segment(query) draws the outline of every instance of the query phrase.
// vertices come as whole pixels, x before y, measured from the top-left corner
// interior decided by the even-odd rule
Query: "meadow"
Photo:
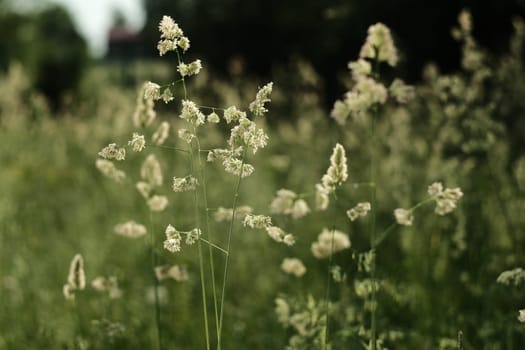
[[[181,30],[167,17],[159,26],[161,61],[132,63],[121,70],[108,63],[90,68],[79,95],[71,97],[65,110],[54,114],[30,83],[23,67],[14,63],[0,79],[0,343],[0,350],[7,349],[450,349],[516,350],[525,348],[525,272],[519,268],[525,266],[525,131],[525,70],[523,64],[524,23],[516,18],[507,53],[497,56],[483,50],[472,35],[472,17],[463,11],[452,34],[462,48],[461,71],[444,74],[431,62],[424,70],[421,82],[410,86],[397,79],[396,64],[400,57],[386,25],[371,25],[360,52],[348,59],[347,92],[328,109],[322,102],[320,78],[307,62],[293,59],[285,69],[275,69],[270,83],[239,73],[226,81],[207,71],[205,61],[185,60],[185,51],[192,51]]]

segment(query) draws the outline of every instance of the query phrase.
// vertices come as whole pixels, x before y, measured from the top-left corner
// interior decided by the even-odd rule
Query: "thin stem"
[[[209,246],[214,248],[217,249],[222,252],[226,255],[228,255],[228,251],[227,251],[219,246],[215,244],[214,244],[207,240],[202,238],[199,238],[200,240],[209,245]]]
[[[218,309],[217,292],[215,274],[214,258],[213,255],[212,246],[224,252],[227,257],[229,252],[211,243],[210,226],[208,211],[207,189],[206,185],[206,181],[205,168],[202,163],[200,155],[201,151],[201,147],[198,136],[196,137],[196,141],[198,149],[198,153],[197,155],[202,187],[203,204],[206,211],[205,213],[206,235],[208,239],[210,272],[211,272],[212,284],[212,288],[214,308],[215,321],[217,338],[219,338],[219,320]],[[196,129],[194,134],[197,135]]]
[[[204,265],[201,240],[199,239],[197,243],[198,247],[199,263],[200,277],[202,297],[204,319],[205,329],[206,349],[210,350],[210,340],[209,333],[208,316],[206,294],[206,287],[204,275]],[[195,219],[197,228],[200,229],[200,224],[198,204],[198,194],[196,189],[194,195]],[[192,171],[196,176],[197,174],[194,168],[194,157],[193,150],[190,145],[191,165]]]
[[[329,258],[328,269],[326,284],[325,307],[325,321],[323,341],[323,350],[326,350],[327,346],[328,332],[329,324],[328,326],[329,318],[329,306],[330,290],[331,282],[330,284],[332,262],[334,249],[334,245],[335,227],[332,227],[331,242],[331,246]]]
[[[182,81],[183,88],[184,92],[184,98],[187,99],[187,90],[185,82],[185,78],[183,75],[182,78],[178,81]],[[175,51],[177,56],[178,64],[180,65],[182,62],[179,51],[177,48]]]
[[[225,108],[217,107],[208,106],[202,105],[198,105],[199,108],[214,110],[222,110],[222,111],[226,110]]]
[[[152,214],[150,210],[149,221],[150,227],[151,261],[151,271],[153,279],[154,287],[154,293],[155,313],[155,317],[157,332],[157,349],[159,350],[162,348],[161,343],[161,338],[160,315],[160,307],[158,289],[158,281],[155,274],[156,259],[155,250],[155,240],[153,224]]]
[[[396,221],[395,221],[389,225],[383,232],[379,234],[377,239],[375,240],[374,244],[374,248],[377,248],[384,240],[397,225],[398,225]]]
[[[174,86],[178,83],[182,82],[183,80],[184,79],[181,79],[177,80],[168,84],[161,85],[160,88],[165,88],[167,87]]]
[[[203,308],[205,330],[206,348],[208,350],[210,350],[210,341],[208,319],[208,315],[206,295],[206,287],[204,271],[204,265],[201,240],[199,239],[197,243],[198,247],[199,263],[201,289]],[[197,228],[200,230],[199,208],[198,201],[198,194],[196,189],[194,193],[195,219]],[[197,171],[194,168],[194,153],[192,147],[190,143],[191,172],[194,173],[196,178],[198,177]],[[187,89],[184,76],[181,77],[184,93],[184,99],[187,100],[188,96]],[[182,63],[181,57],[177,48],[175,51],[179,65]],[[200,153],[196,153],[198,158],[200,163]],[[195,126],[194,128],[194,133],[196,133]]]
[[[84,326],[82,308],[82,300],[83,295],[75,295],[76,300],[72,300],[72,304],[71,302],[73,312],[75,315],[76,320],[77,324],[77,334],[81,336],[83,336],[84,332]],[[73,338],[73,343],[75,343],[77,339]],[[79,294],[81,293],[76,293]]]
[[[224,267],[220,307],[219,328],[219,332],[217,348],[219,350],[221,349],[224,309],[225,293],[229,268],[229,261],[231,257],[231,239],[234,226],[237,203],[244,168],[246,153],[246,146],[243,151],[242,158],[241,168],[240,172],[236,186],[233,200],[232,211],[232,215],[228,233],[227,246],[228,255],[227,255]]]
[[[370,176],[370,201],[371,205],[370,228],[370,244],[372,256],[371,267],[372,293],[371,294],[372,299],[371,308],[371,350],[377,350],[377,303],[376,272],[376,257],[374,245],[376,240],[376,204],[376,192],[377,188],[376,179],[376,159],[377,155],[376,120],[378,117],[378,107],[376,104],[373,108],[373,112],[371,118],[371,153]],[[375,48],[375,57],[373,71],[373,75],[376,80],[380,80],[379,61],[379,53],[377,48]]]
[[[457,350],[463,350],[463,332],[461,331],[458,332],[457,345]]]
[[[152,147],[165,149],[178,151],[180,152],[187,153],[189,154],[190,152],[186,150],[175,147],[166,146],[162,145],[151,145],[149,144],[145,146],[148,147]]]
[[[376,137],[375,133],[377,112],[373,113],[372,119],[371,142],[372,142],[371,153],[370,178],[370,200],[371,205],[370,218],[370,244],[372,252],[371,270],[372,290],[371,296],[372,300],[371,307],[371,334],[372,350],[377,350],[376,337],[377,328],[376,311],[377,307],[376,288],[376,258],[374,245],[376,240],[376,183],[375,185],[376,177]]]

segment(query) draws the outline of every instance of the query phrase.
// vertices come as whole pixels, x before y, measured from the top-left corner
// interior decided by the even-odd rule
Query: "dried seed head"
[[[84,268],[84,263],[83,258],[80,254],[76,254],[72,260],[70,264],[69,272],[67,280],[72,289],[84,290],[86,284]]]

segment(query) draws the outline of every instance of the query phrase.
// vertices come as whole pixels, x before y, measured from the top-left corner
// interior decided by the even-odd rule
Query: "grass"
[[[275,89],[268,117],[262,122],[270,137],[269,146],[246,160],[257,168],[236,192],[238,177],[224,173],[219,164],[207,163],[203,173],[198,162],[193,166],[198,178],[206,181],[206,196],[195,202],[194,193],[171,194],[169,179],[188,170],[188,154],[171,149],[182,145],[170,140],[165,148],[150,148],[166,171],[163,192],[171,197],[169,209],[151,217],[132,181],[118,185],[103,177],[93,165],[98,151],[114,139],[124,144],[133,131],[131,120],[137,92],[113,82],[111,69],[102,67],[90,73],[91,84],[104,86],[104,91],[93,91],[70,112],[53,117],[40,103],[35,92],[18,84],[16,74],[0,78],[0,88],[10,94],[0,105],[0,287],[0,349],[62,348],[129,349],[152,348],[160,329],[162,349],[197,349],[205,347],[203,297],[208,300],[210,344],[222,333],[222,349],[282,349],[298,331],[292,327],[284,328],[277,322],[274,299],[279,295],[286,299],[295,314],[307,310],[310,316],[328,315],[329,325],[319,322],[319,333],[326,332],[331,349],[358,348],[370,335],[369,295],[360,295],[358,285],[365,285],[370,273],[358,267],[358,255],[370,251],[370,233],[366,219],[350,222],[343,212],[369,196],[370,186],[354,186],[349,183],[368,184],[372,151],[376,160],[377,205],[374,210],[381,245],[377,253],[377,299],[380,308],[375,319],[377,337],[391,349],[519,349],[525,345],[525,329],[517,320],[517,310],[523,306],[523,290],[495,284],[500,271],[522,265],[524,186],[522,140],[515,134],[509,110],[521,112],[519,99],[511,93],[502,97],[497,90],[520,91],[515,75],[525,76],[521,62],[510,55],[486,64],[493,73],[480,84],[474,77],[483,67],[447,75],[439,74],[416,86],[416,97],[409,105],[387,104],[378,112],[374,152],[369,145],[370,120],[362,117],[341,129],[308,88],[289,91],[278,87],[311,72],[275,76]],[[298,221],[284,215],[274,215],[273,223],[296,235],[296,243],[292,248],[272,241],[264,232],[244,228],[238,220],[229,243],[230,222],[200,221],[211,242],[232,252],[226,273],[223,253],[213,254],[216,281],[228,280],[222,293],[213,293],[210,285],[202,295],[201,275],[210,278],[209,255],[202,245],[202,260],[196,259],[198,247],[189,247],[175,256],[161,249],[164,227],[170,222],[182,227],[195,227],[195,218],[213,217],[214,208],[230,206],[235,192],[236,205],[251,205],[256,213],[266,213],[277,189],[286,188],[310,194],[327,168],[332,147],[340,139],[348,155],[349,182],[337,191],[337,201],[325,212],[314,212]],[[191,276],[187,282],[163,281],[159,286],[167,295],[158,299],[159,318],[146,294],[153,285],[149,237],[127,240],[112,233],[113,225],[132,219],[151,226],[156,243],[156,263],[186,265]],[[442,218],[433,214],[432,204],[418,207],[413,226],[390,229],[393,208],[409,208],[426,196],[426,186],[437,180],[451,186],[460,185],[465,195],[455,213]],[[69,262],[75,253],[83,254],[88,282],[99,275],[116,276],[123,291],[123,298],[112,300],[88,287],[72,303],[64,300],[61,289],[66,280]],[[205,105],[247,106],[257,91],[257,83],[242,80],[240,91],[223,89],[225,83],[202,74],[184,88]],[[352,249],[333,255],[329,262],[312,258],[310,245],[325,226],[350,233]],[[228,137],[224,127],[205,126],[199,133],[199,150],[210,149]],[[300,279],[284,274],[279,267],[284,257],[299,257],[307,267],[307,274]],[[158,114],[177,128],[183,126],[176,116],[180,108],[159,105]],[[129,177],[137,179],[142,156],[129,153],[124,166]],[[345,282],[325,284],[328,266],[339,265],[346,276]],[[458,86],[478,94],[467,100],[463,94],[441,88],[448,81],[459,81]],[[305,348],[316,348],[314,335]],[[183,96],[183,89],[174,89],[174,95]]]

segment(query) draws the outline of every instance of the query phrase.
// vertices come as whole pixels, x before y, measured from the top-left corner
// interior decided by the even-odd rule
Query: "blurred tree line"
[[[0,67],[2,71],[6,70],[11,62],[21,62],[32,81],[33,86],[42,92],[46,96],[51,108],[58,110],[66,93],[75,91],[87,66],[89,58],[85,39],[78,33],[69,14],[64,8],[57,6],[44,7],[41,11],[32,12],[12,11],[8,3],[4,0],[0,0]]]
[[[129,59],[138,59],[137,54],[150,58],[157,57],[158,21],[166,14],[176,19],[192,41],[191,55],[204,59],[206,66],[224,77],[229,75],[231,62],[242,62],[243,73],[267,80],[275,67],[286,67],[290,60],[299,57],[311,63],[323,79],[324,100],[327,107],[345,90],[340,78],[346,71],[346,62],[356,57],[369,25],[379,21],[386,23],[393,30],[401,55],[401,70],[404,78],[412,82],[419,80],[424,63],[434,60],[445,73],[459,69],[460,48],[450,35],[450,28],[455,24],[457,15],[462,8],[470,8],[475,22],[474,35],[485,48],[498,53],[505,50],[512,30],[511,20],[514,15],[523,15],[525,11],[525,0],[462,0],[453,2],[406,0],[389,1],[365,0],[290,0],[286,1],[268,0],[142,0],[147,16],[146,24]],[[0,69],[5,70],[11,60],[20,61],[27,68],[35,86],[44,92],[53,107],[58,108],[65,94],[77,87],[88,61],[87,45],[76,29],[68,13],[62,7],[54,6],[32,14],[8,11],[11,0],[0,0]]]
[[[474,35],[483,46],[495,52],[506,51],[512,30],[511,20],[514,15],[524,15],[525,0],[488,0],[484,1],[464,0],[450,2],[435,0],[428,1],[410,0],[385,1],[377,0],[326,0],[322,1],[288,0],[254,0],[250,1],[234,0],[148,0],[144,2],[148,18],[143,38],[151,56],[156,54],[154,43],[158,40],[157,24],[164,13],[170,15],[178,21],[192,41],[192,52],[202,58],[217,71],[227,73],[228,63],[231,59],[241,57],[247,72],[259,75],[268,75],[275,65],[286,64],[291,57],[301,57],[312,63],[323,78],[326,104],[331,105],[344,89],[339,80],[340,72],[346,72],[347,61],[356,57],[369,25],[381,21],[391,27],[402,56],[401,67],[405,79],[412,81],[420,80],[423,65],[433,60],[446,72],[459,69],[460,46],[451,38],[450,29],[455,25],[459,12],[464,8],[469,8],[473,15],[475,24]]]

